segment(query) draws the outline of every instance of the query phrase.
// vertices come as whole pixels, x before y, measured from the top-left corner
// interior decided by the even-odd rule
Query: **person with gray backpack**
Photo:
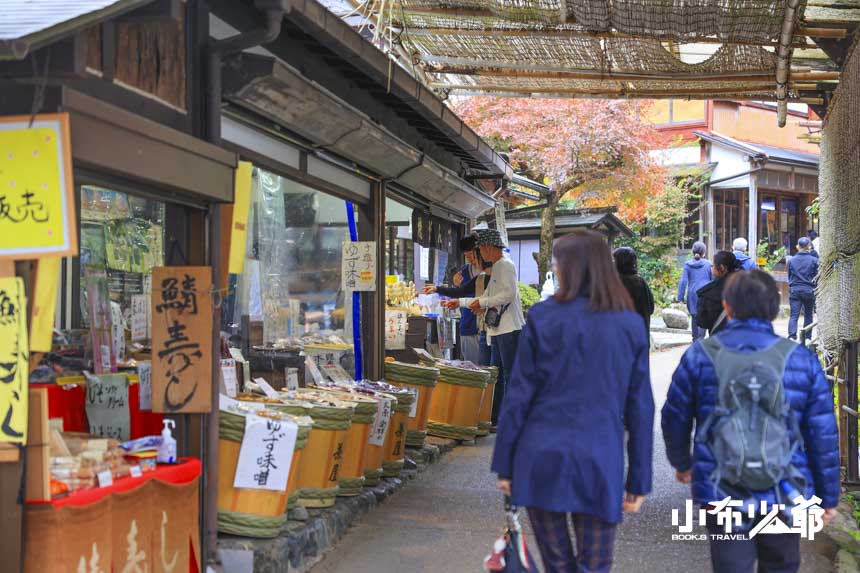
[[[708,515],[712,567],[716,573],[778,573],[798,571],[800,564],[799,533],[750,535],[768,517],[760,511],[763,501],[769,510],[775,504],[785,504],[779,519],[792,528],[791,512],[798,493],[807,499],[817,496],[824,511],[823,520],[826,524],[834,517],[840,491],[840,471],[837,427],[830,386],[815,355],[808,349],[774,334],[772,323],[779,311],[779,290],[773,278],[766,273],[756,270],[733,273],[725,285],[722,300],[728,323],[717,335],[693,344],[684,355],[673,377],[662,413],[662,429],[668,458],[680,483],[691,483],[693,502],[709,510],[728,497],[741,502],[741,520],[731,532],[749,534],[743,539],[714,535],[725,533],[725,527]],[[747,507],[758,508],[749,515]]]

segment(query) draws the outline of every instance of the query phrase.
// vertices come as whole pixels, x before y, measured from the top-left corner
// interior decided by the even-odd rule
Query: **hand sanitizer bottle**
[[[172,437],[171,428],[175,429],[175,421],[168,419],[163,420],[164,428],[162,432],[162,442],[158,449],[157,458],[157,463],[171,464],[176,462],[176,440]]]

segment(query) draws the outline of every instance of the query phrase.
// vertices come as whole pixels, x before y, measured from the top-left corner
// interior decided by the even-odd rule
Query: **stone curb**
[[[247,570],[247,563],[252,563],[253,573],[307,573],[358,520],[413,479],[430,465],[439,461],[443,455],[453,450],[461,442],[430,436],[422,449],[407,448],[407,456],[418,464],[416,469],[402,471],[401,478],[383,478],[377,486],[365,489],[357,496],[338,499],[335,507],[324,509],[294,510],[285,529],[278,538],[270,539],[257,539],[219,534],[219,546],[224,564],[223,570],[239,573],[241,569]]]

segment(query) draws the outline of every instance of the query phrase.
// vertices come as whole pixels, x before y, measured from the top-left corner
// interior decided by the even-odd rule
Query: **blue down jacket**
[[[830,386],[815,355],[804,347],[799,346],[788,358],[783,380],[787,398],[802,434],[804,448],[798,448],[793,457],[793,465],[804,474],[809,487],[805,494],[808,499],[813,493],[822,499],[821,507],[828,508],[838,505],[840,489],[840,471],[837,426]],[[694,502],[704,504],[723,499],[709,479],[715,467],[715,461],[707,444],[692,441],[694,425],[699,429],[715,407],[718,384],[716,373],[711,361],[698,341],[687,350],[675,372],[662,413],[662,428],[668,459],[677,471],[692,470],[692,491]],[[736,350],[756,351],[771,346],[777,339],[770,322],[756,320],[730,322],[718,336],[723,345]],[[756,492],[756,499],[774,502],[774,493],[770,491]]]

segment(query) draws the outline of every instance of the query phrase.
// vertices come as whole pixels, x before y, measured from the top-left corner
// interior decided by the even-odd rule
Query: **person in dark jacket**
[[[812,323],[815,304],[815,289],[819,266],[819,259],[811,254],[811,241],[806,237],[801,237],[798,241],[798,253],[789,260],[787,272],[789,284],[790,302],[789,339],[797,340],[799,318],[802,310],[804,317],[804,328]],[[802,345],[808,333],[805,329],[800,337]]]
[[[645,279],[638,274],[638,259],[634,250],[629,247],[618,247],[613,254],[616,267],[622,282],[633,300],[634,310],[643,318],[647,331],[650,332],[650,321],[655,309],[653,294]]]
[[[806,491],[798,492],[809,500],[814,495],[821,499],[820,506],[826,510],[823,517],[825,523],[833,518],[840,494],[840,465],[837,428],[830,386],[815,354],[799,344],[789,353],[782,379],[785,396],[800,435],[789,429],[790,439],[796,446],[790,464],[802,474],[807,485]],[[662,412],[662,430],[668,459],[675,470],[678,481],[691,484],[694,503],[707,506],[725,499],[727,494],[713,476],[717,461],[705,437],[697,435],[717,405],[718,381],[716,370],[700,341],[693,344],[684,354],[674,374]],[[779,312],[779,292],[775,282],[766,272],[754,271],[734,273],[724,289],[725,305],[729,319],[728,326],[716,336],[729,351],[741,353],[757,352],[772,346],[779,340],[771,324]],[[715,573],[753,573],[757,559],[759,572],[796,572],[800,566],[799,534],[761,534],[749,539],[729,541],[711,538],[711,556]],[[775,489],[781,485],[766,490],[745,492],[755,507],[766,501],[768,509],[781,497]],[[725,533],[723,527],[709,522],[708,527],[712,533]]]
[[[691,317],[691,326],[692,336],[694,341],[704,337],[706,331],[698,326],[695,319],[698,308],[698,302],[697,291],[713,279],[711,262],[705,258],[706,246],[703,242],[695,242],[692,247],[693,258],[685,263],[678,289],[677,302],[686,302],[688,311]]]
[[[697,291],[698,305],[695,320],[699,327],[708,331],[711,336],[725,327],[727,322],[723,313],[722,299],[723,289],[729,274],[739,270],[739,263],[732,252],[720,251],[715,254],[712,272],[715,279]]]
[[[613,266],[608,246],[601,235],[592,231],[579,231],[557,238],[552,251],[558,268],[559,288],[553,297],[530,308],[500,418],[491,469],[498,475],[498,488],[512,497],[513,505],[527,508],[546,573],[582,571],[605,572],[611,569],[615,532],[623,511],[636,512],[651,489],[654,405],[649,376],[649,343],[647,332]],[[575,555],[567,528],[570,515],[578,542]],[[627,470],[625,475],[625,441],[627,448]]]
[[[733,253],[737,259],[739,270],[751,270],[757,268],[756,262],[747,254],[748,246],[748,241],[740,236],[733,241]]]
[[[455,274],[452,280],[454,286],[450,287],[426,285],[423,290],[426,295],[436,293],[440,295],[453,298],[470,297],[475,297],[478,278],[483,272],[477,253],[477,242],[474,236],[469,235],[460,240],[459,246],[467,262]],[[479,343],[479,331],[477,317],[468,307],[460,310],[460,321],[459,326],[461,345],[462,358],[477,365],[486,364],[482,360],[482,355]]]

